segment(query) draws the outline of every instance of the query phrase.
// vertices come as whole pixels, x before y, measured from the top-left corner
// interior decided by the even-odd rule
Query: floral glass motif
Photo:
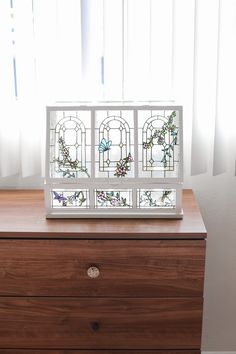
[[[90,177],[91,161],[91,126],[90,117],[87,112],[75,112],[77,111],[69,112],[58,111],[54,112],[51,112],[50,131],[50,175],[54,178],[86,178]]]
[[[138,190],[138,207],[141,208],[175,208],[176,204],[176,190],[172,189],[159,189],[147,190],[142,189]]]
[[[115,178],[124,177],[133,177],[133,168],[134,136],[133,138],[134,132],[133,111],[101,111],[96,113],[95,136],[95,177],[102,177]]]
[[[174,111],[139,111],[139,177],[164,178],[168,178],[177,177],[179,172],[179,123],[178,112]]]
[[[51,191],[51,195],[52,207],[57,208],[88,208],[89,206],[89,191],[86,189],[76,190],[70,189],[72,190],[60,190],[54,189]]]
[[[96,190],[95,193],[95,207],[98,208],[132,208],[132,190]]]
[[[181,195],[182,185],[182,106],[136,106],[123,104],[119,105],[93,105],[69,106],[64,105],[47,106],[47,132],[45,201],[48,218],[79,217],[166,217],[177,218],[182,217]]]

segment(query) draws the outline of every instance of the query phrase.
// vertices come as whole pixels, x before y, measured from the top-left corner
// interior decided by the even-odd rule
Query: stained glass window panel
[[[123,190],[118,190],[99,189],[95,190],[95,207],[98,208],[132,208],[132,190],[125,189]]]
[[[51,204],[52,208],[89,208],[89,191],[86,189],[69,189],[65,190],[61,189],[52,189],[51,192]]]
[[[183,177],[182,140],[182,106],[116,105],[94,105],[68,106],[66,104],[47,107],[47,137],[46,160],[45,203],[48,217],[138,217],[162,217],[181,218],[183,214],[181,197]]]
[[[139,177],[152,178],[178,178],[180,173],[180,133],[179,114],[178,110],[138,110],[138,165]]]
[[[50,178],[63,178],[67,179],[76,178],[88,178],[91,174],[91,113],[88,111],[50,111],[50,118]]]
[[[139,208],[175,208],[176,206],[176,190],[174,189],[139,189],[137,192],[137,204]]]
[[[134,165],[133,161],[134,157],[134,122],[133,111],[118,110],[120,111],[97,111],[95,121],[95,177],[111,178],[134,177]]]

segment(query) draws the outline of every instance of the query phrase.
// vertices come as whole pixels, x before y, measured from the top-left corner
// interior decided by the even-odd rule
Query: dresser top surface
[[[122,239],[141,239],[145,238],[156,239],[199,239],[206,238],[206,230],[199,210],[196,204],[192,190],[183,190],[183,204],[184,216],[182,220],[172,219],[53,219],[47,220],[45,216],[44,201],[44,195],[42,190],[2,190],[0,193],[0,238],[67,238]]]

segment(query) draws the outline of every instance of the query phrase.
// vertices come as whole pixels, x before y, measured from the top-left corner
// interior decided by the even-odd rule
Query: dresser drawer
[[[205,240],[161,240],[142,240],[132,241],[110,240],[10,240],[0,240],[0,295],[43,296],[116,296],[125,297],[129,296],[142,297],[183,296],[202,296],[203,291],[205,248]]]
[[[189,298],[141,299],[131,298],[127,299],[117,298],[84,299],[74,298],[9,298],[0,298],[0,347],[6,348],[71,349],[193,349],[200,348],[201,338],[202,298]]]
[[[135,350],[135,353],[131,350],[77,350],[46,350],[18,349],[0,349],[0,354],[196,354],[200,354],[200,350],[147,350]]]

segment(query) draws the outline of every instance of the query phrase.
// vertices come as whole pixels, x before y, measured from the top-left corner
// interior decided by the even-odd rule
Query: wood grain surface
[[[200,354],[200,350],[145,350],[134,350],[136,351],[128,350],[50,350],[18,349],[0,349],[0,354]]]
[[[0,354],[200,354],[200,350],[134,350],[136,351],[128,350],[51,350],[19,349],[0,349]]]
[[[0,295],[37,296],[108,296],[143,297],[184,296],[203,296],[205,249],[205,240],[136,240],[66,240],[0,240]],[[87,273],[88,268],[94,265],[99,268],[100,273],[97,278],[90,278]]]
[[[183,193],[183,202],[184,216],[183,220],[157,219],[67,219],[46,220],[45,215],[43,191],[39,190],[2,190],[0,193],[0,237],[3,238],[99,238],[137,239],[142,238],[165,239],[165,238],[172,239],[180,238],[193,239],[206,238],[206,230],[203,221],[191,190],[185,190]]]
[[[46,220],[45,215],[43,190],[12,191],[2,190],[0,194],[0,354],[200,354],[201,339],[204,267],[206,230],[192,192],[186,189],[183,194],[184,220],[152,219],[68,219]],[[100,272],[99,277],[95,279],[88,278],[87,270],[91,266],[97,266]]]
[[[1,297],[0,302],[0,348],[8,348],[67,349],[185,349],[195,349],[200,348],[201,338],[202,298],[170,298],[156,299],[118,298],[114,299],[104,298],[97,299],[59,298],[17,298]]]

